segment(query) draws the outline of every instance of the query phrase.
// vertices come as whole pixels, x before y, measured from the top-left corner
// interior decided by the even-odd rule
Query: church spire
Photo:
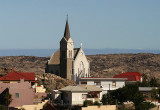
[[[64,37],[68,40],[70,37],[70,32],[68,22],[68,16],[67,14],[66,27],[65,25]]]

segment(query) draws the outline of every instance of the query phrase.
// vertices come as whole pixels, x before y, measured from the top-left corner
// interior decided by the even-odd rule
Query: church
[[[46,64],[45,72],[48,73],[52,73],[59,76],[70,80],[77,81],[81,77],[90,77],[90,64],[86,57],[81,44],[80,48],[74,48],[74,42],[71,37],[70,35],[70,31],[68,22],[68,18],[67,17],[66,24],[64,34],[64,35],[60,42],[60,49],[58,50],[54,53],[52,55]]]

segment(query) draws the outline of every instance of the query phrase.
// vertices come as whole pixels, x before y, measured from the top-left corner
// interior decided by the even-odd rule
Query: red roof
[[[114,78],[128,78],[127,82],[128,81],[140,81],[141,79],[142,74],[138,72],[125,72],[127,73],[122,73],[114,76]]]
[[[31,72],[33,73],[27,73],[21,72],[19,73],[12,70],[12,72],[11,72],[6,75],[2,77],[0,77],[0,80],[5,81],[19,81],[20,79],[24,79],[26,81],[35,81],[35,73]]]

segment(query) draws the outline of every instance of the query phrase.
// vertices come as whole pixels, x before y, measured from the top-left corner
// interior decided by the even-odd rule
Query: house
[[[74,48],[74,42],[71,37],[69,28],[68,19],[67,17],[66,24],[64,34],[64,35],[60,42],[60,49],[58,50],[54,53],[53,54],[46,64],[45,72],[48,73],[52,73],[59,76],[67,79],[76,81],[79,77],[89,77],[90,75],[90,64],[86,57],[81,44],[80,48]]]
[[[122,73],[114,76],[114,78],[127,78],[127,81],[125,82],[129,83],[133,83],[138,81],[142,82],[143,78],[142,80],[142,74],[138,72],[125,72],[127,73]]]
[[[95,85],[95,86],[100,88],[103,89],[102,95],[103,94],[107,93],[108,90],[114,90],[122,87],[125,86],[125,81],[128,79],[124,78],[97,78],[99,77],[95,78],[92,77],[88,78],[80,78],[79,80],[79,84],[82,85]]]
[[[2,77],[0,77],[0,83],[16,83],[20,82],[20,79],[24,79],[25,82],[27,82],[31,83],[32,86],[34,86],[36,82],[35,73],[31,72],[30,73],[24,72],[15,72],[12,68],[12,71],[6,75]]]
[[[139,87],[139,90],[143,95],[146,99],[152,99],[153,98],[152,96],[152,92],[153,90],[158,93],[156,94],[159,95],[159,88],[157,87]]]
[[[104,91],[100,88],[92,85],[78,85],[74,86],[68,86],[58,90],[59,91],[52,91],[52,96],[57,96],[52,98],[55,99],[53,98],[58,98],[58,100],[62,103],[60,104],[69,105],[82,105],[84,101],[85,100],[89,100],[93,102],[98,101],[100,101],[102,96],[102,91]]]
[[[4,102],[3,97],[6,92],[9,92],[12,96],[11,95],[12,100],[9,106],[10,107],[16,107],[24,105],[28,105],[33,104],[34,94],[34,89],[32,88],[30,83],[28,82],[24,82],[24,79],[21,79],[19,83],[0,83],[0,106],[2,103],[2,106]]]

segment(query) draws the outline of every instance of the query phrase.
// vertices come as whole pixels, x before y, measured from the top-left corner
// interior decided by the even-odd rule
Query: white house
[[[126,78],[80,78],[79,81],[80,86],[81,85],[85,84],[86,85],[95,85],[95,86],[100,88],[103,89],[102,95],[103,94],[107,93],[108,90],[114,90],[122,87],[125,86],[125,81],[128,79]]]
[[[91,100],[92,102],[99,101],[100,101],[102,97],[102,91],[104,91],[100,88],[92,85],[78,85],[76,86],[68,86],[61,89],[57,91],[55,91],[55,90],[51,92],[52,96],[53,99],[58,100],[60,100],[58,101],[62,103],[60,104],[69,105],[82,105],[85,99],[86,100]]]

